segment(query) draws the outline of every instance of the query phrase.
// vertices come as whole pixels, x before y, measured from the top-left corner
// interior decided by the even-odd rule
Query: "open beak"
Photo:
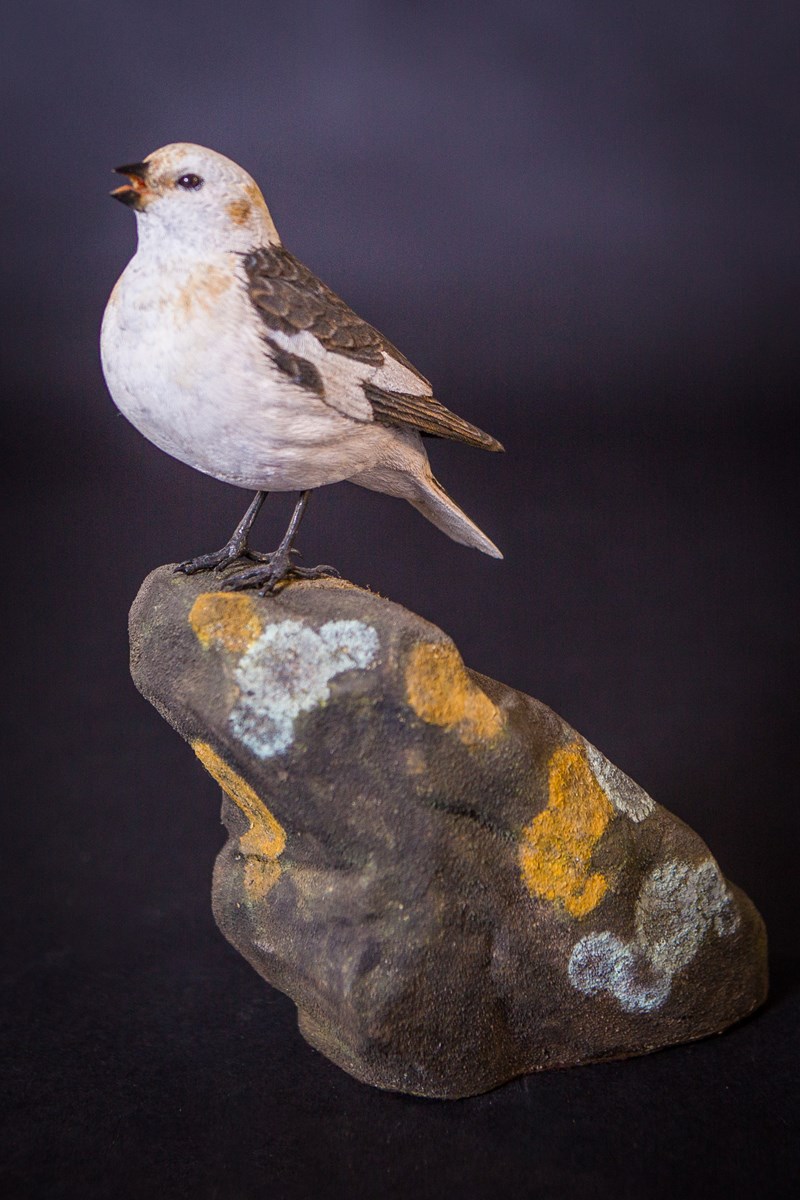
[[[146,181],[149,164],[145,162],[129,164],[114,168],[115,173],[125,175],[131,182],[111,191],[110,195],[127,206],[131,207],[136,211],[142,211],[145,206],[148,190]]]

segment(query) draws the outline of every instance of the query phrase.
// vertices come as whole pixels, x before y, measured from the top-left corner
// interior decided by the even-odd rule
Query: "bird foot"
[[[291,560],[291,555],[297,551],[279,551],[263,556],[264,564],[251,567],[228,576],[221,585],[223,590],[243,590],[256,587],[262,596],[274,591],[281,585],[297,580],[312,580],[327,577],[339,577],[339,573],[333,566],[321,565],[311,568],[297,566]]]
[[[179,564],[174,568],[175,572],[190,575],[203,571],[213,570],[217,572],[234,563],[244,560],[248,560],[255,563],[265,563],[271,561],[272,555],[263,553],[249,549],[245,544],[239,544],[230,542],[217,551],[195,557]]]

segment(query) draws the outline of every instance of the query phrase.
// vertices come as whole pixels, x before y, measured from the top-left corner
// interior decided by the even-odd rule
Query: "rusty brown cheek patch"
[[[241,199],[232,202],[227,207],[227,211],[233,222],[239,225],[245,224],[251,212],[251,204],[249,200]]]
[[[245,193],[253,206],[263,208],[267,207],[260,189],[255,183],[250,183],[245,188]]]

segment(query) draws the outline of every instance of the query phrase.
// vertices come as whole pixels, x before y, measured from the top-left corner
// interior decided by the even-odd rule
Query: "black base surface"
[[[781,439],[589,430],[581,440],[558,428],[539,434],[524,493],[509,484],[525,457],[515,452],[473,492],[508,555],[501,565],[450,545],[400,504],[346,487],[320,493],[303,542],[307,554],[332,556],[349,573],[440,622],[471,651],[471,665],[538,692],[704,836],[725,870],[749,892],[765,917],[772,945],[772,996],[763,1010],[722,1036],[638,1059],[528,1077],[474,1101],[433,1102],[379,1093],[353,1081],[308,1047],[297,1031],[293,1003],[266,986],[225,942],[213,923],[209,899],[212,862],[222,842],[218,790],[185,746],[137,694],[127,672],[126,609],[148,567],[218,536],[241,506],[241,495],[172,464],[131,437],[105,510],[97,503],[104,467],[68,475],[57,507],[17,492],[19,505],[32,504],[44,545],[73,545],[73,562],[48,576],[38,558],[16,564],[16,587],[7,592],[18,658],[15,708],[6,762],[6,932],[13,951],[5,981],[4,1194],[13,1197],[178,1197],[439,1196],[782,1195],[798,1165],[796,1083],[800,988],[796,936],[795,697],[788,584],[792,547],[783,520],[794,486]],[[42,468],[56,478],[65,441],[60,438]],[[412,572],[422,551],[431,558],[432,576]],[[458,476],[453,452],[443,476]]]
[[[295,1200],[372,1197],[388,1200],[677,1200],[793,1197],[799,1175],[798,764],[797,464],[790,436],[797,405],[797,6],[685,0],[670,5],[309,3],[41,2],[8,7],[3,235],[4,363],[12,373],[0,406],[8,530],[3,533],[3,937],[0,1194],[10,1200]],[[257,173],[286,243],[427,374],[443,403],[504,441],[505,456],[432,443],[434,473],[507,555],[501,564],[452,544],[402,503],[342,485],[316,494],[299,540],[304,564],[328,562],[444,627],[474,667],[544,700],[699,834],[764,915],[772,948],[772,995],[764,1009],[720,1037],[633,1060],[534,1076],[472,1101],[435,1103],[379,1093],[348,1078],[302,1041],[290,1001],[266,987],[216,930],[209,905],[212,863],[223,841],[217,786],[132,686],[127,665],[127,609],[149,569],[223,543],[250,498],[169,461],[117,416],[101,380],[96,339],[105,299],[134,246],[133,216],[107,198],[113,167],[180,137],[215,146]],[[268,498],[253,544],[276,545],[294,498]]]

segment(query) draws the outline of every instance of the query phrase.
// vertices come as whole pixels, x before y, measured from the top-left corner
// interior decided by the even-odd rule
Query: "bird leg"
[[[338,576],[338,571],[330,566],[322,565],[312,568],[297,567],[292,561],[292,555],[298,553],[293,548],[293,543],[310,496],[310,490],[302,492],[293,512],[289,525],[276,551],[269,555],[264,556],[264,565],[258,565],[236,573],[227,577],[222,585],[224,590],[241,590],[256,586],[262,596],[274,590],[281,583],[290,579],[315,579],[327,576]]]
[[[223,567],[240,559],[250,559],[257,562],[268,561],[270,557],[251,550],[248,546],[248,537],[253,524],[267,495],[266,491],[259,491],[255,495],[246,512],[226,544],[220,550],[196,557],[180,564],[175,568],[175,572],[182,572],[188,575],[201,571],[214,569],[218,571]]]

